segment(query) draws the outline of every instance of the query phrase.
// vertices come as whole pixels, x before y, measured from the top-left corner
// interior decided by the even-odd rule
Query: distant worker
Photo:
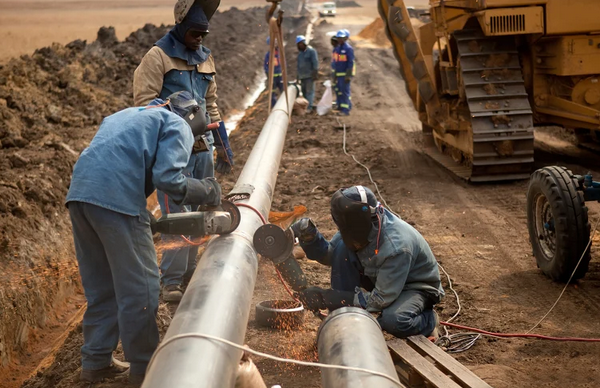
[[[299,52],[297,62],[297,78],[300,83],[303,96],[307,99],[309,104],[307,110],[310,113],[313,109],[313,105],[315,94],[315,82],[318,77],[318,69],[319,65],[318,60],[318,55],[315,49],[307,44],[304,36],[300,35],[296,37],[297,48]]]
[[[332,48],[331,72],[331,80],[336,99],[333,103],[333,109],[338,111],[339,107],[338,95],[339,90],[337,86],[337,79],[335,69],[334,55],[335,55],[339,42],[338,38],[335,35],[331,37],[330,41]]]
[[[159,334],[156,319],[159,300],[159,276],[146,199],[157,187],[179,205],[190,204],[216,206],[220,204],[221,189],[214,177],[199,180],[186,176],[184,170],[190,158],[194,144],[206,130],[206,120],[203,112],[190,93],[180,92],[168,98],[168,104],[158,98],[145,108],[128,108],[105,118],[89,146],[83,151],[75,165],[66,202],[71,218],[77,261],[87,303],[83,321],[82,369],[80,375],[82,381],[93,382],[123,374],[126,370],[111,363],[113,353],[121,339],[125,357],[130,363],[129,383],[141,384],[149,361],[158,344]]]
[[[348,34],[343,29],[337,32],[336,37],[338,38],[339,44],[333,55],[333,63],[338,91],[338,105],[341,115],[349,115],[352,106],[351,99],[351,91],[350,86],[351,80],[354,74],[354,50],[347,42]]]
[[[202,45],[204,38],[209,34],[209,20],[217,9],[213,2],[204,2],[202,7],[196,4],[191,6],[186,14],[186,9],[178,9],[179,2],[175,7],[176,18],[183,19],[150,49],[134,73],[133,91],[135,104],[142,106],[158,97],[164,99],[172,93],[179,91],[187,91],[191,93],[202,108],[208,112],[211,122],[220,122],[219,130],[207,131],[204,137],[205,143],[200,143],[185,170],[185,175],[200,179],[214,176],[213,143],[217,150],[217,159],[216,170],[221,173],[229,173],[234,163],[225,125],[220,115],[217,104],[217,87],[215,78],[216,70],[214,60],[209,49]],[[183,287],[191,278],[196,267],[197,246],[185,245],[179,248],[164,250],[160,264],[163,300],[167,302],[179,302],[183,295]],[[163,192],[159,190],[156,195],[163,214],[184,212],[191,209],[180,206]],[[168,244],[179,242],[186,244],[181,236],[163,235],[161,240]]]
[[[278,94],[276,91],[278,90],[280,95],[283,91],[283,85],[282,70],[280,62],[279,55],[278,47],[275,45],[274,60],[273,88],[271,99],[271,106],[274,106],[277,101]],[[264,61],[264,70],[268,78],[269,67],[269,63],[270,51],[267,51]],[[267,45],[270,45],[270,37],[267,37]]]
[[[292,225],[292,229],[308,259],[314,260],[331,267],[331,288],[310,287],[300,293],[300,298],[306,307],[314,311],[324,309],[334,310],[346,306],[360,307],[372,313],[380,313],[378,320],[383,330],[402,339],[414,335],[437,336],[438,318],[432,307],[444,296],[437,262],[428,244],[418,231],[383,207],[377,200],[372,191],[362,185],[338,190],[331,199],[331,215],[339,230],[329,242],[320,234],[312,220],[303,218]]]

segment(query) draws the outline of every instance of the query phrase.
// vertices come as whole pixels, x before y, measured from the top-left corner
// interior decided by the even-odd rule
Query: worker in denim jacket
[[[214,176],[213,143],[217,150],[216,171],[222,173],[229,173],[234,163],[226,129],[219,112],[217,102],[216,70],[214,60],[209,49],[202,44],[209,31],[209,21],[218,6],[218,2],[204,2],[202,6],[189,1],[185,2],[179,1],[175,7],[177,25],[162,38],[156,44],[144,57],[134,74],[133,90],[135,105],[144,105],[156,97],[164,99],[172,93],[179,91],[189,91],[208,114],[211,122],[219,122],[219,129],[205,132],[205,148],[197,151],[193,154],[184,172],[188,176],[200,179]],[[168,244],[181,243],[182,247],[163,251],[161,263],[161,279],[163,286],[163,300],[170,302],[179,302],[183,295],[183,286],[191,277],[196,267],[197,246],[187,245],[181,236],[162,235],[162,240]],[[191,207],[181,207],[159,189],[157,196],[163,214],[191,211]],[[186,3],[189,8],[180,8]]]
[[[418,231],[379,204],[372,191],[359,185],[336,191],[331,200],[331,214],[339,230],[329,242],[324,238],[310,219],[305,218],[295,223],[292,228],[308,258],[331,267],[331,290],[312,286],[301,292],[300,298],[308,308],[313,310],[326,309],[332,310],[345,306],[361,307],[372,313],[380,313],[378,320],[383,329],[401,339],[416,334],[435,335],[438,319],[432,307],[444,297],[437,262],[428,244]]]

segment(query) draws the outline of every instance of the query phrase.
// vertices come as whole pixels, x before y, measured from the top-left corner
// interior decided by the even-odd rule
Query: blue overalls
[[[335,71],[338,101],[338,107],[342,113],[349,114],[352,107],[351,99],[350,78],[355,72],[355,68],[354,66],[355,60],[353,48],[346,42],[335,48],[333,55],[333,70]]]
[[[271,106],[274,106],[276,104],[278,95],[276,92],[278,89],[280,95],[283,91],[283,85],[282,70],[279,58],[278,50],[276,50],[274,56],[274,64],[273,85],[273,89],[271,97]],[[269,58],[270,52],[268,51],[265,56],[264,63],[264,70],[266,75],[268,76],[269,68]]]
[[[145,199],[157,188],[161,188],[178,201],[183,201],[186,194],[187,180],[181,171],[187,165],[194,141],[190,128],[183,119],[163,108],[128,108],[105,118],[89,146],[83,151],[75,165],[66,201],[71,216],[76,254],[83,286],[88,304],[83,320],[84,344],[81,349],[83,369],[94,370],[105,368],[111,364],[111,358],[120,338],[132,374],[143,375],[159,340],[156,318],[160,289],[156,256]]]
[[[180,248],[163,251],[160,267],[161,271],[161,280],[164,286],[171,285],[181,285],[184,279],[190,279],[196,267],[196,258],[198,251],[198,246],[185,245]],[[191,71],[179,70],[171,70],[164,77],[163,88],[159,97],[165,99],[174,92],[185,90],[191,92],[198,103],[206,110],[205,96],[208,88],[213,79],[213,74],[200,73],[195,70]],[[206,134],[210,149],[206,151],[192,154],[188,164],[183,171],[185,176],[200,179],[214,176],[213,144],[214,142],[212,133],[208,130]],[[162,191],[157,190],[157,198],[163,214],[191,211],[194,206],[179,206]],[[183,241],[182,236],[162,234],[161,238],[166,244]]]
[[[386,210],[381,216],[381,232],[378,237],[378,228],[373,228],[368,238],[369,244],[364,248],[356,252],[346,247],[339,232],[328,242],[319,232],[313,241],[300,243],[308,259],[315,260],[322,264],[331,266],[331,288],[335,290],[355,292],[353,305],[374,313],[381,313],[378,320],[382,328],[391,334],[401,338],[419,334],[429,335],[436,326],[433,307],[444,295],[439,274],[437,262],[428,244],[418,231]]]

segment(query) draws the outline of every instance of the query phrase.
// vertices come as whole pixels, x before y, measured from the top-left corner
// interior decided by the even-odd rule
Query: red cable
[[[255,212],[260,218],[263,224],[267,224],[267,221],[260,211],[248,204],[244,203],[236,203],[234,204],[238,207],[243,207],[248,208]]]
[[[284,280],[280,272],[276,267],[275,270],[281,282],[288,293],[296,302],[301,303],[299,299],[295,297],[294,293],[292,291]]]
[[[496,333],[483,330],[471,327],[445,322],[440,322],[440,324],[451,327],[459,329],[466,330],[494,337],[505,338],[534,338],[553,341],[561,341],[584,342],[600,342],[600,338],[589,338],[567,337],[555,337],[536,334],[514,333]]]

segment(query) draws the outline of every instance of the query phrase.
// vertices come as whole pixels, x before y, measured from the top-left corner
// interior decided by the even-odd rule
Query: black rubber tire
[[[568,281],[581,257],[584,256],[574,275],[573,280],[581,278],[586,274],[591,256],[588,245],[590,237],[590,225],[588,221],[588,210],[585,204],[582,192],[577,190],[577,183],[569,170],[563,167],[551,166],[537,170],[532,174],[527,195],[527,212],[529,236],[538,267],[549,277],[554,280],[564,282]],[[539,209],[540,203],[545,203],[546,200],[554,223],[554,249],[548,249],[543,237],[538,234],[540,221],[536,213]]]

